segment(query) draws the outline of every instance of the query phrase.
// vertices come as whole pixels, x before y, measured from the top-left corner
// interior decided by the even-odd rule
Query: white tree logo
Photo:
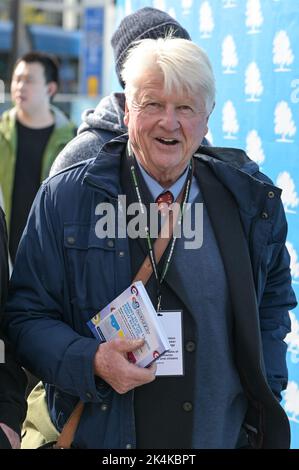
[[[287,67],[293,63],[294,59],[294,55],[292,51],[290,41],[286,31],[282,30],[277,32],[274,38],[273,43],[273,61],[274,65],[279,66],[273,70],[276,72],[287,72],[292,70]]]
[[[291,209],[297,207],[299,203],[299,199],[296,190],[294,182],[292,178],[289,173],[285,171],[279,174],[276,181],[277,186],[282,189],[282,193],[281,198],[286,212],[295,214],[297,212]]]
[[[299,388],[297,383],[291,380],[288,384],[287,388],[284,393],[284,398],[285,402],[284,407],[285,410],[288,415],[290,421],[295,421],[293,422],[299,423]]]
[[[246,69],[245,74],[245,94],[249,96],[245,101],[252,102],[260,101],[259,97],[262,95],[263,91],[263,84],[262,84],[260,71],[256,63],[257,62],[251,62]]]
[[[193,0],[182,0],[181,4],[182,6],[182,11],[183,15],[189,15],[193,4]]]
[[[280,101],[276,106],[274,114],[275,134],[282,136],[278,139],[275,140],[278,142],[291,143],[294,141],[291,139],[287,139],[287,136],[292,137],[296,134],[296,127],[292,116],[292,112],[286,101]]]
[[[255,34],[260,32],[259,28],[260,28],[264,21],[261,6],[260,0],[247,0],[246,9],[246,26],[250,29],[246,32],[249,34]]]
[[[292,282],[295,284],[299,284],[299,265],[297,253],[292,243],[291,243],[287,241],[286,246],[290,256],[290,266],[292,278]]]
[[[236,111],[232,101],[229,100],[224,104],[222,112],[222,118],[223,126],[222,124],[223,132],[226,133],[223,138],[228,139],[234,139],[238,138],[234,135],[237,134],[239,130],[239,125],[238,123]]]
[[[176,19],[176,13],[174,8],[172,6],[170,9],[169,7],[168,13],[172,18]]]
[[[232,8],[236,7],[237,3],[236,4],[236,0],[223,0],[223,8]]]
[[[246,139],[246,152],[253,161],[260,165],[265,161],[265,157],[264,152],[262,146],[262,142],[256,130],[252,130],[248,132]]]
[[[201,34],[200,35],[201,38],[210,38],[215,25],[214,23],[213,14],[211,7],[208,1],[206,1],[202,3],[202,4],[199,11],[199,30]]]
[[[228,74],[235,73],[235,72],[234,68],[238,65],[238,58],[237,54],[236,47],[233,37],[231,35],[227,35],[224,39],[222,45],[222,65],[224,69],[223,73]]]

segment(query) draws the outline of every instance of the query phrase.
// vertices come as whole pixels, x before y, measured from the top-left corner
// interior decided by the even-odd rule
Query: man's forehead
[[[14,71],[14,75],[17,76],[22,76],[20,75],[27,76],[31,77],[29,76],[43,75],[43,68],[41,64],[37,62],[31,62],[30,63],[23,61],[21,61],[16,67]]]
[[[151,99],[157,99],[165,101],[172,100],[178,101],[182,101],[195,102],[199,97],[197,94],[196,96],[192,95],[182,88],[178,90],[178,89],[174,88],[169,94],[164,89],[164,84],[159,83],[161,84],[157,86],[146,86],[140,87],[136,95],[138,100],[145,101]]]

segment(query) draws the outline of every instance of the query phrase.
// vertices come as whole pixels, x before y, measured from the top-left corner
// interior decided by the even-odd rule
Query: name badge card
[[[180,376],[184,375],[183,358],[183,348],[182,325],[182,311],[160,311],[158,314],[158,320],[161,322],[170,344],[170,349],[166,352],[156,361],[157,367],[156,376]]]

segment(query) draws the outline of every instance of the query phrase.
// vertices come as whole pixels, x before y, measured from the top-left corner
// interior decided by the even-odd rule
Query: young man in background
[[[0,184],[2,191],[9,235],[9,250],[12,261],[14,262],[18,245],[33,201],[41,182],[48,174],[53,161],[68,141],[72,139],[75,131],[74,126],[60,110],[50,104],[58,89],[59,79],[58,65],[55,58],[45,53],[39,52],[30,52],[18,59],[14,68],[11,85],[11,96],[15,106],[2,114],[0,121]]]

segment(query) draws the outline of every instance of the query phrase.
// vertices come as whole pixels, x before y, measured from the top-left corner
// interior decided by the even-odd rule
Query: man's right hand
[[[117,338],[105,343],[100,344],[94,358],[94,373],[106,382],[118,393],[123,394],[137,387],[151,382],[155,379],[156,365],[152,364],[149,368],[142,368],[130,363],[127,357],[127,353],[136,350],[144,344],[144,339],[133,340],[129,340],[122,338]]]

